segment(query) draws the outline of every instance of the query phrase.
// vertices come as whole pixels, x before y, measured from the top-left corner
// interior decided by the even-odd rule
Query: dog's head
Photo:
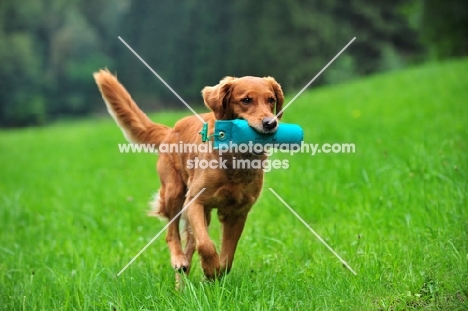
[[[247,76],[242,78],[224,77],[217,86],[205,87],[202,91],[203,98],[206,106],[214,112],[216,119],[222,120],[245,119],[249,125],[259,132],[264,133],[274,133],[278,127],[277,119],[281,119],[282,113],[276,118],[274,114],[281,111],[284,99],[283,92],[280,85],[271,77],[266,77],[262,78],[258,77]]]

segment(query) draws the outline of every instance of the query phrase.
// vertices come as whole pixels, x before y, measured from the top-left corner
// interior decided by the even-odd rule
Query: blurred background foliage
[[[453,57],[462,57],[468,55],[468,0],[439,1],[435,0],[385,1],[358,0],[342,1],[336,0],[218,1],[144,1],[114,0],[1,0],[0,5],[0,127],[15,127],[45,124],[58,118],[81,116],[101,111],[104,107],[91,75],[94,71],[106,67],[116,73],[141,106],[147,109],[175,109],[184,107],[119,40],[119,35],[187,101],[196,106],[202,104],[199,91],[206,85],[214,85],[225,75],[241,75],[274,76],[287,92],[301,88],[347,43],[355,36],[357,40],[320,78],[315,84],[338,83],[376,72],[399,69],[415,63]]]

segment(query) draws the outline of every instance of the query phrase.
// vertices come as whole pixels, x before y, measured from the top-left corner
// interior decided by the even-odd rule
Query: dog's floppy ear
[[[210,87],[205,87],[202,91],[202,95],[204,100],[205,106],[213,111],[217,120],[230,119],[229,106],[229,101],[231,93],[231,89],[233,82],[236,79],[233,77],[226,77],[220,81],[218,85]]]
[[[266,77],[263,79],[266,79],[271,85],[274,91],[276,97],[276,101],[275,112],[277,115],[282,109],[283,104],[284,100],[284,95],[281,87],[279,83],[272,77]],[[282,113],[276,118],[281,119],[283,114],[283,113]]]

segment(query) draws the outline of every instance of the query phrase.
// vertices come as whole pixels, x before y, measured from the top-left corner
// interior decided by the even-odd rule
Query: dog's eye
[[[244,104],[250,104],[252,102],[252,98],[248,97],[246,97],[241,100]]]
[[[275,102],[275,98],[271,97],[269,99],[268,97],[268,101],[270,104],[274,104]]]

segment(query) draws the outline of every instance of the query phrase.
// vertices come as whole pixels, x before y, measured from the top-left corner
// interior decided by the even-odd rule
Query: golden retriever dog
[[[172,220],[195,196],[196,198],[187,208],[181,217],[186,220],[182,232],[179,229],[180,216],[168,228],[166,241],[170,252],[172,267],[179,272],[189,273],[193,254],[195,250],[199,253],[202,268],[206,277],[212,279],[230,271],[233,263],[235,251],[249,212],[259,196],[262,188],[264,171],[260,168],[246,168],[238,169],[233,167],[233,158],[251,160],[256,159],[265,160],[267,155],[261,154],[227,152],[221,155],[226,164],[226,168],[210,168],[204,169],[187,166],[188,160],[220,160],[219,151],[202,152],[193,149],[189,152],[160,153],[157,163],[157,168],[161,184],[159,192],[152,203],[153,215]],[[279,126],[275,113],[281,112],[284,96],[281,87],[272,77],[257,77],[248,76],[240,78],[226,77],[216,85],[206,87],[201,91],[205,104],[212,112],[199,115],[208,125],[209,135],[213,134],[215,121],[220,120],[245,119],[253,129],[261,133],[274,133]],[[142,112],[126,90],[108,70],[101,70],[93,75],[109,112],[123,132],[126,139],[132,143],[161,145],[162,144],[208,144],[211,142],[203,142],[200,133],[203,124],[195,115],[183,118],[172,127],[154,123]],[[222,242],[219,256],[208,232],[212,209],[216,209],[222,228]],[[182,246],[181,233],[186,234],[186,241]],[[196,197],[204,187],[206,189]]]

